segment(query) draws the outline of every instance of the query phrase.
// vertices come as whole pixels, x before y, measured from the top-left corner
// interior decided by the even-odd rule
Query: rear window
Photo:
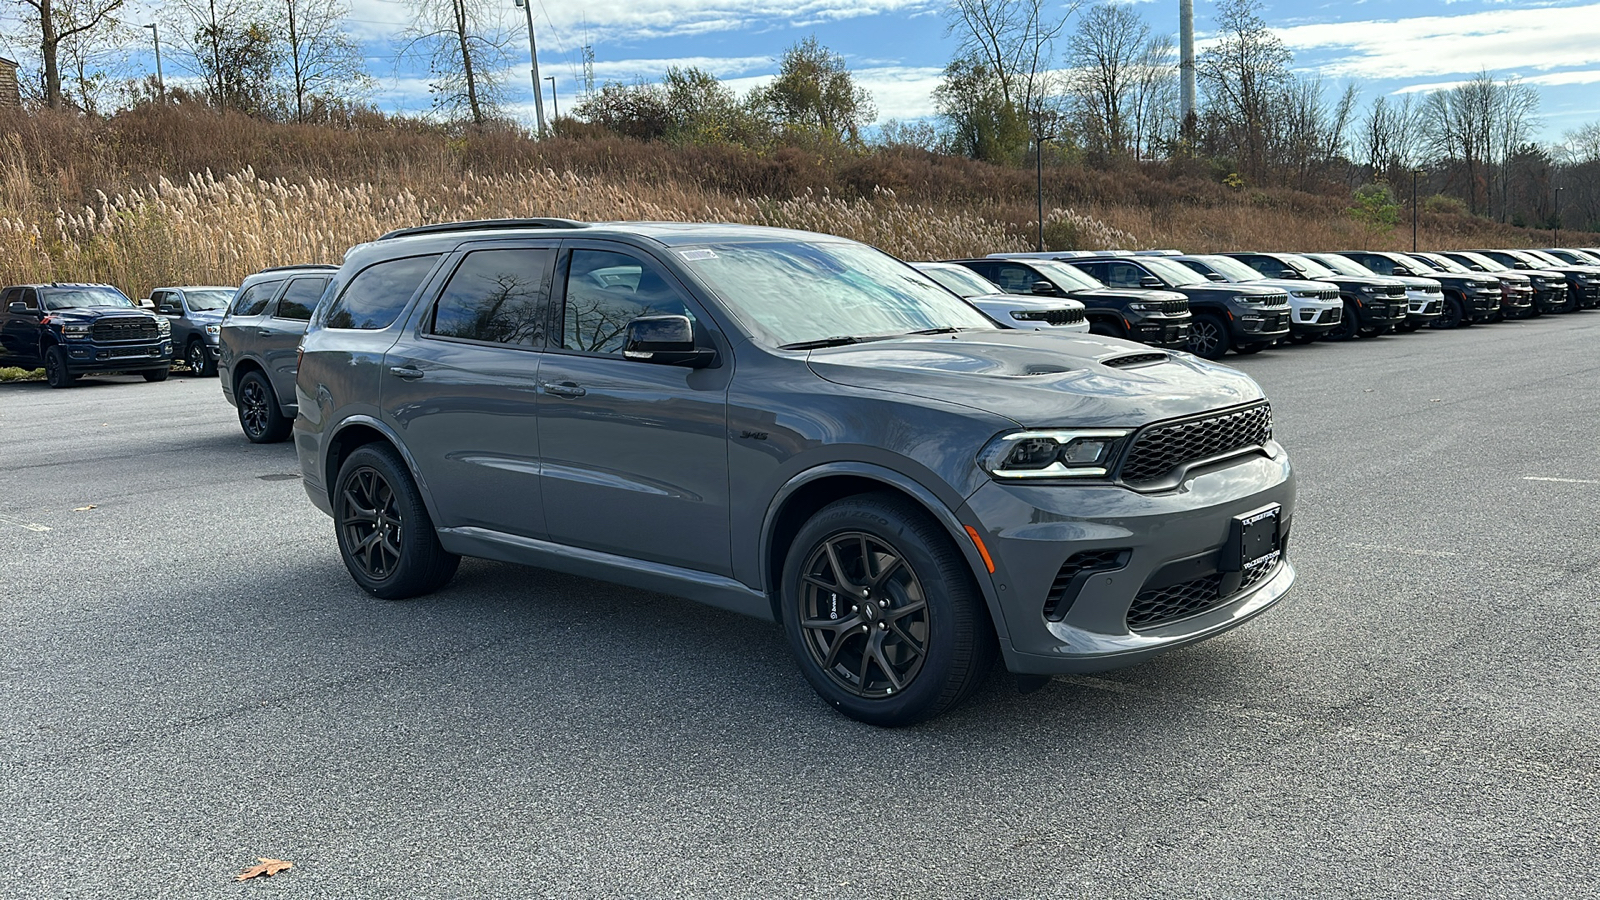
[[[329,309],[323,322],[327,327],[338,329],[380,330],[392,324],[431,271],[439,257],[434,254],[395,259],[373,264],[356,275]]]

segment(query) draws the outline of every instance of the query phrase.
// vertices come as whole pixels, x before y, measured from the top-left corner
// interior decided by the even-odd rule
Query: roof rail
[[[268,267],[258,270],[258,273],[283,271],[309,269],[317,269],[336,270],[340,267],[334,264],[316,263],[309,264],[289,265],[284,265]]]
[[[512,218],[508,219],[474,220],[432,224],[395,230],[382,235],[378,240],[384,240],[415,235],[438,234],[462,231],[497,229],[541,228],[587,228],[587,223],[561,218]]]

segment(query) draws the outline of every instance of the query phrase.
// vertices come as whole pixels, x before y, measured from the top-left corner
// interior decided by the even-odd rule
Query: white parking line
[[[1533,481],[1563,483],[1578,484],[1600,485],[1600,480],[1578,479],[1536,476],[1523,476],[1523,480]]]
[[[47,532],[51,530],[48,526],[33,523],[7,516],[0,515],[0,524],[10,525],[27,530],[37,532]]]

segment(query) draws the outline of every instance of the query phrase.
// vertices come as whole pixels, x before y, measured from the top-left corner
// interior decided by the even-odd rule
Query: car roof
[[[186,291],[215,290],[236,290],[238,286],[230,285],[166,285],[152,288],[152,293],[165,290]]]
[[[599,238],[624,236],[649,239],[666,246],[719,242],[818,240],[849,241],[847,238],[807,231],[742,224],[656,221],[622,221],[587,223],[564,219],[498,219],[430,224],[389,232],[367,246],[434,242],[430,239],[446,238],[453,242],[484,237],[534,237]]]

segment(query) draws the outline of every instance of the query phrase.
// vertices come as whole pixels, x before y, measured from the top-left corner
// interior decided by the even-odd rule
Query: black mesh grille
[[[1082,572],[1116,569],[1125,566],[1128,550],[1119,548],[1078,552],[1069,557],[1058,572],[1052,584],[1043,608],[1046,618],[1059,621],[1069,610],[1075,597],[1068,599],[1065,595],[1074,578]]]
[[[1064,308],[1047,310],[1014,312],[1012,316],[1017,319],[1027,321],[1041,321],[1053,326],[1073,324],[1083,321],[1085,317],[1083,310],[1074,308]]]
[[[1144,486],[1161,482],[1183,465],[1264,444],[1271,436],[1271,414],[1269,405],[1264,402],[1246,408],[1179,422],[1149,426],[1135,436],[1119,474],[1123,481],[1132,486]]]
[[[1328,324],[1340,322],[1342,309],[1335,307],[1321,312],[1317,319],[1318,324]]]
[[[1396,285],[1394,286],[1388,286],[1386,289],[1387,296],[1392,297],[1404,297],[1406,292],[1404,286],[1400,285]]]
[[[1175,314],[1187,312],[1190,308],[1187,299],[1179,299],[1177,300],[1168,300],[1160,301],[1160,311],[1169,314]]]
[[[1127,614],[1127,624],[1130,630],[1149,629],[1201,614],[1222,605],[1257,585],[1275,570],[1281,556],[1276,553],[1253,564],[1243,572],[1238,589],[1231,594],[1223,595],[1221,589],[1224,577],[1221,573],[1215,573],[1164,587],[1142,591],[1136,597]]]
[[[92,331],[93,339],[98,342],[133,341],[146,341],[155,340],[159,335],[159,329],[154,319],[143,317],[114,317],[102,319],[94,324]]]
[[[1109,367],[1123,368],[1137,366],[1153,364],[1167,361],[1170,358],[1168,354],[1152,352],[1153,353],[1141,353],[1111,358],[1103,361],[1102,364]]]

